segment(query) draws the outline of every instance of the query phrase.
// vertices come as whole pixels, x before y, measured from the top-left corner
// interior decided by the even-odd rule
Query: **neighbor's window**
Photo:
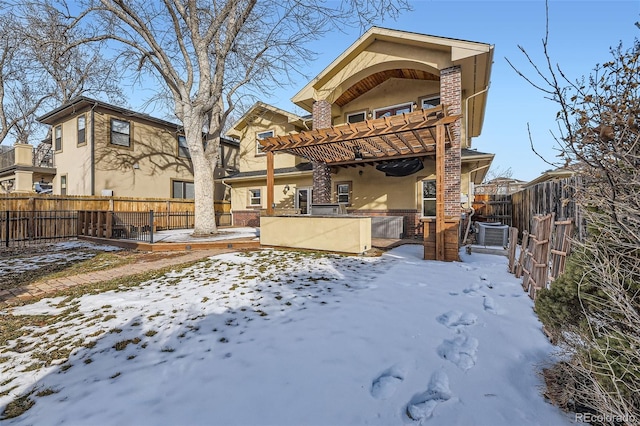
[[[421,101],[421,105],[422,109],[427,109],[435,107],[439,105],[440,105],[440,98],[441,97],[437,96],[435,97],[423,98]]]
[[[261,206],[261,190],[259,189],[250,189],[249,192],[249,205],[252,206]]]
[[[61,177],[60,175],[60,194],[63,195],[67,195],[67,177],[66,175],[62,175]]]
[[[412,110],[412,106],[411,102],[406,104],[396,105],[375,110],[375,118],[387,117],[401,114],[406,113],[410,113]]]
[[[366,111],[362,111],[362,112],[347,114],[347,123],[355,123],[365,121],[366,117]]]
[[[432,217],[436,215],[436,180],[426,180],[422,182],[423,202],[422,215],[424,217]]]
[[[190,158],[190,155],[186,139],[187,138],[183,135],[179,135],[178,138],[178,156],[181,157],[186,158]]]
[[[126,147],[130,147],[130,122],[116,119],[111,119],[111,144]]]
[[[172,190],[172,198],[193,199],[195,198],[194,187],[194,182],[178,181],[173,181],[172,184],[173,185]]]
[[[62,126],[60,125],[55,127],[55,148],[54,146],[55,151],[58,151],[62,150]]]
[[[349,205],[351,204],[351,182],[346,182],[342,183],[336,183],[336,199],[337,203]]]
[[[259,142],[260,140],[275,136],[274,135],[274,131],[272,130],[271,130],[263,132],[257,133],[256,142],[256,153],[257,155],[265,153],[262,150],[262,146]]]
[[[85,143],[86,141],[86,115],[82,115],[77,117],[77,144],[80,145]]]

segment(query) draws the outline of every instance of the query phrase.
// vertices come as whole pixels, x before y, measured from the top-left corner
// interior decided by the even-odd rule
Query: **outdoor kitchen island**
[[[371,249],[371,217],[344,215],[295,215],[261,216],[260,221],[260,243],[264,246],[268,246],[309,249],[359,254]]]

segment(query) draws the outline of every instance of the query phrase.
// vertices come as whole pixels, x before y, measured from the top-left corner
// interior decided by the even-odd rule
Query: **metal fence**
[[[146,212],[104,211],[79,211],[78,228],[78,235],[112,239],[122,239],[152,243],[154,242],[154,235],[157,231],[179,229],[190,229],[194,227],[195,216],[193,212],[155,212],[151,210]]]
[[[111,238],[133,240],[154,243],[154,233],[161,230],[190,229],[194,227],[195,216],[193,212],[155,212],[152,210],[148,212],[113,212],[113,223],[112,227]]]
[[[1,246],[5,248],[23,246],[45,242],[77,237],[77,225],[78,213],[74,211],[6,211],[0,211],[0,238]]]

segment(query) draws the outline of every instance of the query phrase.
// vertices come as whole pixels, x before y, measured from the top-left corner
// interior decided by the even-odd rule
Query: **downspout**
[[[465,244],[467,240],[472,220],[471,219],[475,212],[475,210],[473,206],[471,201],[469,204],[470,215],[469,213],[468,221],[463,241],[463,244]],[[471,180],[470,178],[472,173],[482,169],[490,167],[490,164],[484,166],[478,167],[469,171],[468,174],[469,174],[468,185],[468,197],[470,200],[471,190]]]
[[[468,105],[469,99],[470,99],[483,93],[487,92],[490,86],[488,84],[485,89],[478,92],[470,96],[465,99],[465,131],[466,145],[470,147],[469,140],[470,140],[468,122],[469,113],[468,110]]]
[[[220,181],[225,187],[229,188],[230,193],[230,197],[231,197],[231,193],[232,187],[225,182],[224,179],[221,179]],[[229,212],[231,216],[231,226],[233,226],[233,212],[231,207]],[[232,206],[232,204],[230,205]]]
[[[95,194],[95,138],[94,140],[95,134],[95,118],[94,109],[98,106],[95,102],[91,109],[91,137],[90,152],[91,156],[90,175],[91,195],[94,196]]]

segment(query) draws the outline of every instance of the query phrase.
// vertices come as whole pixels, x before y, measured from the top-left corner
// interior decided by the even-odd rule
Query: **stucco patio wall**
[[[282,247],[310,249],[350,253],[362,253],[367,250],[371,249],[371,217],[357,217],[299,216],[262,216],[260,220],[260,241],[262,245]]]

